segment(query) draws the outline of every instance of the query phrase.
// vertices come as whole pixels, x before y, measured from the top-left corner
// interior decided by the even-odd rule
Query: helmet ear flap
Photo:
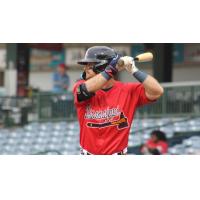
[[[97,64],[93,66],[93,71],[97,74],[103,72],[109,63],[106,61],[104,62],[102,62]]]

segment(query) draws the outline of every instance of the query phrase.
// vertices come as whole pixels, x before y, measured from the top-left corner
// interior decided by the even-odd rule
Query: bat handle
[[[120,67],[124,65],[124,60],[121,58],[119,59],[117,64],[119,65],[117,66],[121,66]]]

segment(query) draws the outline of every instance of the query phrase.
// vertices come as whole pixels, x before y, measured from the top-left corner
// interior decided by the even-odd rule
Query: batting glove
[[[109,73],[111,75],[113,75],[117,74],[118,70],[116,67],[117,64],[119,59],[120,59],[120,57],[117,53],[116,57],[114,57],[106,68],[105,71]]]
[[[135,62],[133,58],[131,57],[126,56],[124,57],[123,57],[125,68],[128,72],[132,74],[139,82],[143,83],[146,79],[148,75],[146,73],[139,70],[138,69],[135,65]]]
[[[129,56],[126,56],[120,59],[123,59],[125,67],[125,68],[129,73],[133,74],[138,71],[138,69],[135,65],[135,62],[133,58]]]
[[[117,53],[116,57],[113,58],[109,64],[101,74],[108,80],[118,73],[118,69],[116,68],[118,61],[120,58],[120,57]]]
[[[113,67],[116,67],[117,64],[119,59],[120,59],[120,57],[117,53],[116,55],[117,56],[113,58],[109,64],[110,65]]]

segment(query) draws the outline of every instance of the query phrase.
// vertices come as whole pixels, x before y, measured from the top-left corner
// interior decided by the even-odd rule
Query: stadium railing
[[[61,120],[68,121],[75,120],[76,118],[76,112],[72,93],[68,93],[62,94],[63,93],[58,94],[47,92],[41,92],[43,93],[38,93],[32,97],[33,99],[33,110],[36,115],[35,121],[63,121]]]
[[[145,106],[138,109],[136,113],[136,117],[141,118],[168,117],[182,117],[189,116],[191,117],[196,116],[200,116],[200,82],[192,82],[188,83],[173,83],[163,84],[164,89],[164,93],[162,97],[158,100],[150,105]],[[76,120],[76,110],[73,103],[73,96],[71,93],[65,94],[57,94],[57,95],[50,93],[39,93],[36,98],[35,105],[37,109],[38,116],[38,120],[40,121],[53,120],[51,121],[60,120]]]
[[[40,92],[33,94],[33,96],[28,98],[18,97],[0,97],[0,112],[1,114],[0,121],[9,124],[11,118],[16,118],[18,112],[18,121],[20,121],[20,124],[25,124],[26,122],[37,121],[43,122],[48,121],[72,121],[77,119],[75,106],[74,106],[72,93],[60,94],[56,94],[49,92]],[[158,100],[150,105],[145,106],[138,109],[136,113],[136,118],[178,117],[185,117],[200,116],[200,82],[192,82],[188,83],[173,83],[163,84],[164,89],[164,93],[162,97]]]
[[[136,115],[139,117],[163,117],[161,116],[169,117],[173,116],[174,117],[196,116],[200,116],[200,82],[186,82],[182,83],[174,83],[162,84],[164,88],[164,93],[162,97],[154,103],[152,105],[148,106],[148,105],[138,109],[138,111]]]
[[[7,126],[11,126],[15,124],[22,125],[26,124],[28,121],[28,114],[32,112],[33,105],[32,98],[25,97],[7,96],[0,96],[0,122],[1,124],[5,124]]]

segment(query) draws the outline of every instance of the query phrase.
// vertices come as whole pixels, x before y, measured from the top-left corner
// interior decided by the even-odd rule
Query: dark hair
[[[167,139],[165,133],[159,130],[155,130],[153,131],[152,131],[151,135],[155,135],[158,139],[158,140],[163,141],[167,141]]]

